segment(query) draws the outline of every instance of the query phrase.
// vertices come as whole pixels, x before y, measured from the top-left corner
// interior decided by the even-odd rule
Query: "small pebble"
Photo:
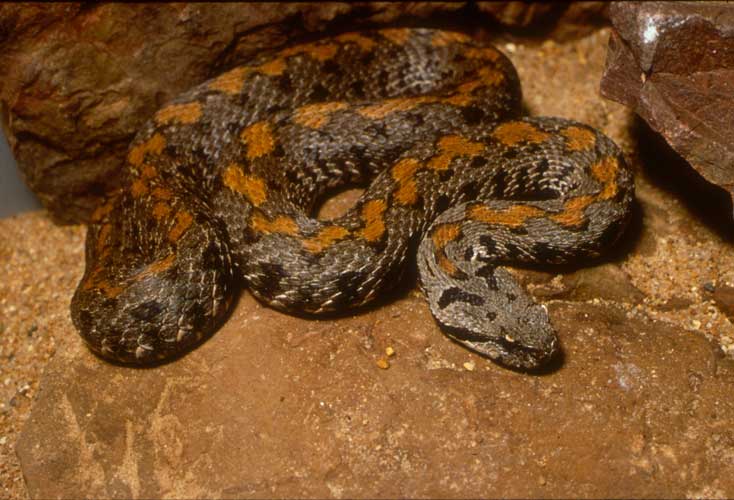
[[[474,362],[472,361],[467,362],[463,363],[463,367],[468,371],[474,371],[476,366]]]
[[[385,350],[387,356],[389,357],[394,356],[395,352],[395,350],[390,346],[388,346]]]
[[[382,358],[376,362],[376,365],[381,369],[388,369],[390,365],[386,359]]]
[[[715,292],[715,285],[711,282],[706,282],[705,284],[704,282],[703,289],[707,292],[711,293]]]

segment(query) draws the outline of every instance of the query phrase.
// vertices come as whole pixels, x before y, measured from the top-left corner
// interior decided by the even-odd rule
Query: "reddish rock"
[[[610,39],[606,68],[601,83],[602,94],[632,108],[705,178],[734,194],[734,150],[731,141],[734,119],[734,7],[724,2],[615,2],[610,11],[614,30]]]

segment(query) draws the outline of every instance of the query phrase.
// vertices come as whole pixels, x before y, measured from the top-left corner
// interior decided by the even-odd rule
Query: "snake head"
[[[477,321],[477,317],[471,317],[477,312],[464,310],[460,314],[451,316],[450,324],[438,320],[443,330],[451,339],[480,354],[508,367],[526,370],[537,369],[547,364],[556,354],[558,350],[557,336],[549,321],[545,307],[533,303],[518,317],[501,317],[490,314],[492,321]],[[455,320],[462,317],[462,326]]]
[[[548,363],[559,349],[556,334],[550,322],[545,306],[537,304],[504,268],[486,264],[450,276],[433,257],[434,252],[423,251],[418,253],[421,286],[427,297],[432,314],[441,327],[443,332],[453,340],[478,353],[508,367],[524,370],[536,369]]]

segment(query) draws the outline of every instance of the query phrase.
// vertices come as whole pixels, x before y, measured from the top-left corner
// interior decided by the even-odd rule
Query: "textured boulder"
[[[563,4],[542,6],[520,2],[499,2],[478,7],[469,3],[360,3],[206,4],[117,4],[0,4],[0,60],[5,76],[0,83],[0,102],[4,109],[3,126],[27,183],[58,222],[84,221],[103,193],[117,185],[125,151],[136,130],[160,106],[181,91],[248,59],[261,51],[275,49],[310,34],[388,24],[436,24],[457,29],[477,29],[495,19],[499,24],[517,28],[540,25],[569,27],[556,31],[560,36],[577,35],[594,27],[603,9],[597,1],[583,8]]]
[[[707,180],[724,188],[734,195],[734,144],[731,138],[734,131],[734,5],[724,2],[618,2],[611,5],[610,14],[614,28],[609,44],[608,58],[601,84],[602,95],[631,107]]]

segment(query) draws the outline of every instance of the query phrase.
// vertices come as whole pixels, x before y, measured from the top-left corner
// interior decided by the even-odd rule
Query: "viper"
[[[600,255],[619,238],[629,217],[634,182],[617,145],[596,129],[564,118],[521,116],[521,86],[514,66],[500,51],[460,33],[429,29],[386,29],[343,34],[293,46],[257,58],[188,90],[158,111],[132,141],[127,155],[124,182],[93,214],[86,241],[86,269],[70,304],[74,324],[90,348],[105,358],[135,365],[164,361],[184,354],[221,326],[243,284],[263,303],[286,312],[317,314],[363,306],[399,283],[407,267],[416,258],[420,285],[441,331],[460,344],[502,364],[529,370],[547,363],[560,348],[546,308],[534,302],[506,266],[567,263]],[[365,192],[346,214],[330,221],[313,216],[318,203],[336,187],[362,185]]]

